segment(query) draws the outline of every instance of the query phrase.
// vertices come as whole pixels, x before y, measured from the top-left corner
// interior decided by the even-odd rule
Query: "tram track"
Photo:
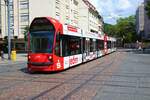
[[[8,73],[12,72],[16,72],[21,69],[14,70],[16,69],[11,70],[9,69],[8,70],[6,69],[6,71],[0,71],[0,74],[5,73],[9,72]],[[26,66],[26,63],[25,62],[21,62],[23,63],[12,63],[11,67],[12,67],[15,68],[13,67],[17,68],[19,68],[15,66],[19,66],[17,65],[20,64],[18,65],[22,64]],[[2,63],[0,66],[0,68],[6,68],[10,68],[10,66],[7,65]],[[90,64],[91,62],[97,60],[101,58],[99,58],[85,63],[82,63],[82,65],[87,64],[91,65]],[[79,66],[81,65],[76,65],[78,66],[74,66],[73,68]],[[100,62],[100,64],[102,63],[104,62]],[[72,67],[71,66],[71,68],[72,68]],[[70,69],[70,68],[69,67],[69,69]],[[67,68],[67,70],[68,70],[68,69]]]
[[[85,81],[85,82],[81,84],[76,88],[62,98],[61,100],[67,100],[74,94],[81,90],[83,86],[84,87],[86,85],[88,85],[90,81],[92,81],[96,76],[101,74],[102,73],[106,70],[114,66],[111,66],[114,64],[115,60],[113,60],[108,64],[103,66],[105,67],[101,70],[96,72],[96,74],[93,74],[93,76]],[[104,81],[102,82],[103,84],[100,85],[103,85],[104,84]]]
[[[104,71],[106,69],[111,67],[111,66],[114,62],[114,60],[108,64],[105,64],[106,62],[106,60],[104,64],[100,66],[101,67],[102,67],[104,68],[99,71],[95,73],[97,74],[94,74],[91,78],[87,79],[84,83],[81,84],[76,88],[72,91],[70,92],[65,96],[64,97],[63,99],[67,99],[69,97],[74,93],[78,91],[79,89],[85,85],[90,81],[96,76],[100,73]],[[59,84],[54,87],[51,88],[33,97],[32,96],[32,100],[34,100],[38,99],[38,98],[43,96],[49,92],[50,92],[55,89],[62,85],[69,83],[69,81],[73,80],[79,77],[79,75],[78,75],[74,76],[74,77]],[[92,67],[88,70],[91,72],[91,68],[92,69],[96,68],[98,64],[95,64],[97,65]],[[81,74],[87,73],[88,72],[85,72]],[[105,67],[106,66],[108,67]]]
[[[70,70],[73,68],[77,69],[77,68],[81,68],[82,67],[82,68],[86,66],[90,66],[93,62],[96,62],[102,59],[103,58],[98,58],[98,59],[90,61],[89,62],[78,65],[65,70],[65,71],[59,72],[61,73],[57,72],[60,74],[71,74],[73,75],[73,73],[67,72],[67,73],[65,72]],[[6,77],[10,77],[14,78],[17,76],[13,76],[11,75],[12,76],[4,75],[3,74],[4,73],[9,72],[7,73],[17,72],[21,70],[23,68],[15,70],[10,70],[2,71],[0,72],[1,76]],[[43,77],[38,76],[38,77],[34,75],[32,77],[32,74],[27,75],[29,74],[27,74],[23,75],[27,77],[40,78],[44,78],[45,80],[45,76]],[[96,64],[103,64],[106,62],[104,61],[100,61],[100,62]],[[83,75],[81,74],[77,74],[80,72],[74,73],[76,75]],[[93,67],[92,67],[87,70],[89,70],[93,69]],[[88,73],[84,73],[86,76],[86,74],[91,75]],[[48,76],[47,79],[49,78]],[[6,67],[8,67],[7,65]],[[17,67],[15,66],[17,68],[19,67]],[[80,73],[82,73],[81,71]],[[5,66],[4,65],[4,67],[5,67]],[[44,73],[43,72],[43,74],[44,74]],[[57,74],[57,73],[56,72],[56,74]],[[14,66],[13,66],[13,67],[14,67]],[[81,66],[81,67],[80,67],[80,66]]]
[[[103,69],[105,69],[105,65],[106,66],[110,66],[113,62],[110,63],[106,65],[106,61],[109,60],[111,60],[112,57],[106,56],[107,58],[100,59],[96,59],[96,61],[95,60],[87,63],[83,64],[83,66],[78,65],[80,66],[78,67],[77,68],[81,67],[80,68],[82,67],[82,69],[84,69],[83,67],[88,68],[88,71],[86,70],[85,72],[84,70],[78,73],[71,74],[75,77],[73,77],[68,79],[63,79],[66,81],[62,82],[59,82],[60,83],[59,84],[41,93],[37,95],[32,97],[33,100],[34,100],[40,97],[53,90],[64,84],[68,83],[73,80],[77,78],[81,75],[88,75],[90,74],[88,72],[95,71],[94,69],[97,69],[97,65],[101,64],[100,68],[101,67],[104,67]],[[2,77],[1,78],[2,80],[6,80],[11,81],[9,80],[12,78],[14,78],[13,81],[18,81],[16,82],[15,83],[5,87],[1,88],[0,87],[0,91],[6,90],[11,88],[12,87],[20,85],[25,83],[26,82],[37,82],[38,85],[38,82],[51,83],[58,83],[58,82],[50,81],[42,81],[44,80],[39,81],[36,79],[51,79],[47,76],[46,78],[44,74],[44,76],[37,76],[39,75],[35,76],[29,75],[29,76],[25,74],[25,77],[18,77],[14,76],[2,75],[5,77],[6,77],[10,78],[10,79],[6,79],[2,79]],[[62,72],[62,75],[65,74],[69,75],[70,77],[70,73],[69,71],[72,69],[69,69],[68,72],[65,71]],[[96,66],[89,66],[87,65],[91,65],[94,61],[97,62],[99,63],[96,63]],[[89,81],[93,78],[89,78],[91,79],[86,80],[87,83]],[[83,85],[79,85],[81,86],[77,88],[79,88],[83,86],[85,84],[81,84]],[[97,74],[91,74],[89,75],[93,75],[96,76]],[[29,78],[30,76],[30,79],[26,79],[28,76]],[[61,73],[61,72],[59,73],[60,75]],[[24,79],[22,78],[25,78],[25,81]],[[75,92],[77,90],[76,88]],[[114,56],[113,58],[115,58]],[[76,67],[75,69],[76,70]]]
[[[69,83],[69,81],[70,81],[78,77],[79,75],[76,76],[71,79],[67,80],[66,81],[59,84],[54,87],[51,88],[47,90],[32,98],[32,100],[35,100],[49,92],[50,92],[54,89],[55,89],[64,84]],[[65,99],[72,94],[76,91],[78,91],[76,90],[82,87],[82,86],[86,84],[86,83],[87,82],[90,81],[92,79],[90,77],[90,80],[89,79],[78,87],[73,91],[73,93],[71,92],[66,96],[63,98]],[[96,76],[98,74],[93,75]],[[93,77],[92,76],[92,78],[93,78]]]
[[[45,77],[37,76],[32,75],[34,76],[31,75],[33,74],[29,75],[25,74],[22,78],[21,76],[21,79],[16,79],[15,81],[21,81],[23,77],[24,78],[30,77],[36,79],[34,78],[38,79],[36,78],[43,78],[41,79],[45,78],[43,79],[49,79],[49,77],[47,77],[43,76]],[[5,77],[12,78],[19,78],[15,76],[10,75],[12,76],[8,75],[10,76],[6,75],[0,75],[2,76],[0,78],[1,80],[8,80],[6,79],[5,79],[1,78],[2,77],[4,77],[7,78]],[[0,72],[0,74],[8,72],[8,73],[17,72],[18,72],[18,70],[21,70],[19,69],[17,70],[8,70],[3,72]],[[69,74],[74,75],[82,75],[84,74],[81,74],[82,72],[80,74],[76,73],[72,74],[74,73],[66,73],[60,72],[60,74],[67,74],[71,75]],[[89,73],[87,74],[86,72],[84,75],[90,75]],[[101,62],[98,64],[102,64],[105,62]],[[77,67],[76,68],[81,66],[79,65],[80,66],[76,66],[73,68]],[[70,69],[65,70],[64,72],[68,70],[72,70]],[[85,63],[86,66],[88,63]],[[89,70],[92,69],[91,67]],[[93,61],[89,62],[90,63]],[[20,76],[18,77],[20,78]],[[43,72],[43,74],[44,74],[44,73]],[[57,74],[57,73],[56,72],[56,74]],[[59,78],[58,77],[58,79],[59,79]]]
[[[108,67],[105,67],[101,70],[97,72],[95,73],[97,74],[95,74],[90,78],[83,83],[81,84],[76,88],[65,96],[64,95],[64,99],[63,97],[62,100],[66,100],[70,97],[75,93],[81,89],[84,85],[88,84],[89,80],[90,81],[95,77],[106,69],[111,67],[111,66],[114,62],[113,60],[110,64],[106,65]]]

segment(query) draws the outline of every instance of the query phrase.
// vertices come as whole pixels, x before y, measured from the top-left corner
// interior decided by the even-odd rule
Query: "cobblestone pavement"
[[[150,61],[150,54],[145,54],[137,52],[133,52],[122,50],[117,52],[116,52],[95,60],[69,69],[61,72],[53,73],[39,73],[31,74],[27,73],[26,68],[26,61],[19,61],[15,63],[0,63],[0,100],[28,100],[32,99],[33,100],[90,100],[150,100],[150,65],[149,67]]]

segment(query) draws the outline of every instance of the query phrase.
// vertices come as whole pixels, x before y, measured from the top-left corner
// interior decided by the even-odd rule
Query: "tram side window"
[[[111,48],[115,47],[114,46],[113,42],[111,40]]]
[[[56,36],[56,44],[55,49],[55,53],[57,56],[61,56],[60,51],[60,37],[59,32]]]
[[[111,44],[111,48],[114,48],[114,42],[112,40]]]
[[[84,53],[86,49],[85,45],[86,39],[84,37],[82,41],[83,43],[83,49],[82,47],[83,51]]]
[[[92,51],[96,51],[97,49],[96,43],[96,39],[92,42],[94,42],[94,50]]]
[[[69,40],[68,42],[68,36],[63,35],[62,38],[62,55],[63,57],[68,56],[69,56],[69,45],[68,47],[69,43],[68,44]]]
[[[94,43],[92,39],[90,39],[90,52],[93,52],[94,48]]]
[[[117,44],[115,40],[114,45],[114,47],[117,47]]]
[[[90,41],[87,37],[87,40],[85,37],[85,45],[84,43],[85,47],[85,51],[86,53],[90,52]]]
[[[104,41],[102,40],[97,40],[97,44],[98,50],[103,50],[104,48]]]
[[[110,49],[111,47],[111,41],[107,41],[107,48]]]
[[[96,40],[93,40],[93,51],[95,52],[97,48],[96,47]]]
[[[81,38],[80,37],[70,36],[64,35],[60,38],[62,38],[62,56],[64,57],[74,55],[82,53],[81,52]]]
[[[81,38],[79,37],[70,36],[69,41],[69,43],[70,55],[74,55],[82,53],[81,52]]]
[[[90,52],[96,51],[96,40],[92,39],[90,39]]]

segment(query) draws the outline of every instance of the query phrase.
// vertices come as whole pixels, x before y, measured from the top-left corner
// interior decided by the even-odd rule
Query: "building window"
[[[25,22],[29,20],[29,16],[27,15],[21,15],[21,22]]]
[[[60,9],[60,8],[57,4],[56,9]]]
[[[21,11],[23,9],[28,9],[29,8],[27,3],[23,3],[25,4],[21,4],[20,7]]]
[[[66,9],[69,9],[69,7],[70,6],[66,5]]]
[[[56,0],[56,4],[60,4],[60,1],[58,0]]]
[[[60,16],[60,13],[58,12],[56,12],[56,16]]]
[[[26,27],[21,27],[21,34],[24,34],[25,28]]]
[[[24,3],[28,4],[28,0],[20,0],[20,4],[24,4]]]
[[[78,5],[78,1],[76,0],[74,0],[73,3],[77,6]]]

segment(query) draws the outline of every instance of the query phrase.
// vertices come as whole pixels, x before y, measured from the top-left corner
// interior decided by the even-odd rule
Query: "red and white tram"
[[[104,55],[112,52],[116,50],[114,45],[116,40],[114,38],[106,36],[107,35],[102,36],[95,33],[86,33],[82,30],[78,28],[74,27],[70,25],[63,25],[57,20],[50,17],[38,17],[33,20],[30,26],[29,32],[28,35],[28,69],[30,72],[39,71],[58,71],[63,70],[68,68],[83,63],[81,62],[86,62],[95,59]]]

